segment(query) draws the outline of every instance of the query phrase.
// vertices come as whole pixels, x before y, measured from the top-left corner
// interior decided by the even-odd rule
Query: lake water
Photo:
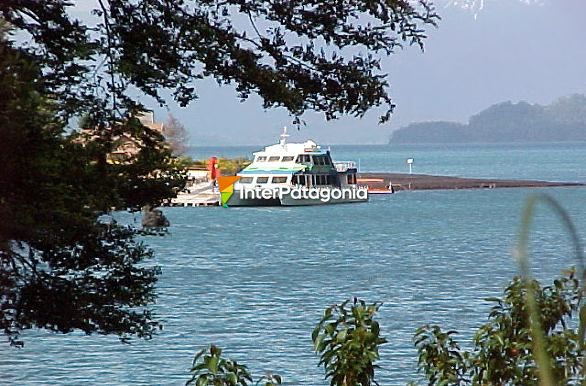
[[[352,160],[360,162],[361,170],[366,172],[379,171],[405,173],[409,171],[406,162],[407,158],[414,158],[413,173],[483,178],[539,179],[553,181],[586,182],[586,141],[576,143],[498,144],[450,144],[408,145],[370,145],[364,146],[334,145],[330,146],[334,160]],[[190,149],[189,154],[197,159],[204,159],[211,156],[236,157],[250,157],[252,152],[261,150],[263,146],[248,146],[244,147],[197,147]]]
[[[121,385],[182,385],[189,377],[188,371],[194,353],[212,342],[224,348],[226,355],[248,365],[257,377],[271,370],[284,376],[285,385],[326,385],[309,337],[324,308],[354,296],[385,303],[378,316],[383,335],[390,341],[381,348],[381,369],[376,375],[382,385],[399,385],[417,379],[415,350],[411,339],[416,328],[430,322],[460,331],[461,341],[469,343],[473,329],[486,321],[489,306],[482,298],[498,295],[517,270],[510,252],[515,244],[521,210],[528,196],[537,192],[552,195],[570,212],[584,241],[586,237],[586,188],[551,188],[400,192],[394,195],[374,197],[366,204],[289,208],[165,208],[172,225],[169,236],[144,239],[156,252],[156,261],[162,266],[156,310],[165,327],[153,340],[121,344],[115,337],[87,336],[80,334],[56,335],[41,331],[26,331],[24,350],[0,346],[0,385],[74,385],[91,383]],[[586,182],[586,143],[577,144],[436,146],[357,146],[331,146],[334,159],[359,159],[363,171],[406,172],[405,158],[415,157],[414,172],[472,177],[519,178]],[[532,264],[537,277],[547,281],[574,263],[570,240],[552,211],[540,205],[534,224],[531,245]],[[192,149],[193,156],[204,157],[211,155],[240,156],[256,148]]]

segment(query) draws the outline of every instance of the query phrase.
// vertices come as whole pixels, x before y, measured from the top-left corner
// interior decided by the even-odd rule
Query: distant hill
[[[586,141],[586,95],[578,94],[561,98],[550,105],[545,106],[523,102],[513,103],[509,101],[493,105],[470,118],[468,124],[442,121],[435,121],[410,124],[393,132],[390,139],[389,144],[404,143],[447,143],[470,142],[533,142],[556,141]]]

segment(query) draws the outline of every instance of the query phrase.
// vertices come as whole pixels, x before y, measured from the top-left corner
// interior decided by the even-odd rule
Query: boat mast
[[[283,128],[283,132],[280,136],[280,145],[285,148],[287,137],[289,137],[289,135],[287,132],[287,128],[285,125]]]

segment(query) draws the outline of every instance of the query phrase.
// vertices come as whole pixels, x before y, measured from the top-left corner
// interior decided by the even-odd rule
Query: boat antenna
[[[287,137],[289,137],[289,134],[287,134],[287,128],[285,125],[283,128],[283,132],[280,136],[280,144],[281,146],[285,146]]]

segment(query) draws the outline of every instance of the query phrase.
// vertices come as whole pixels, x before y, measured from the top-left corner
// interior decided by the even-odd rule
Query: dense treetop
[[[424,26],[435,25],[438,18],[429,0],[395,0],[382,2],[360,1],[231,1],[97,0],[94,12],[96,25],[87,25],[70,17],[67,11],[72,2],[61,0],[42,2],[32,0],[2,1],[0,12],[17,30],[27,31],[33,42],[19,48],[35,53],[42,62],[53,91],[58,91],[61,98],[68,101],[69,112],[76,112],[87,100],[95,98],[97,90],[108,93],[126,106],[135,88],[163,103],[161,90],[168,89],[182,106],[197,97],[197,79],[213,77],[220,83],[234,83],[241,99],[253,92],[261,95],[265,107],[282,106],[297,115],[309,109],[324,113],[329,120],[343,114],[361,116],[374,106],[386,106],[389,113],[392,108],[385,74],[381,68],[381,58],[392,53],[404,44],[415,44],[423,47]]]

